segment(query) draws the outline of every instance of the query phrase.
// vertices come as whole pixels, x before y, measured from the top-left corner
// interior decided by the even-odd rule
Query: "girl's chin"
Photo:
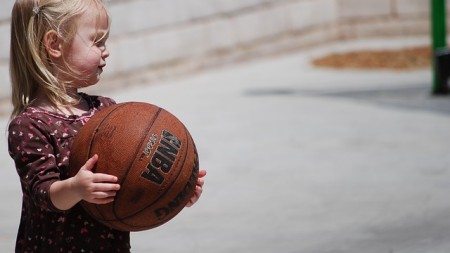
[[[97,78],[92,78],[89,80],[84,81],[80,82],[77,86],[79,86],[76,88],[86,88],[97,84],[98,83],[100,79],[98,75]]]

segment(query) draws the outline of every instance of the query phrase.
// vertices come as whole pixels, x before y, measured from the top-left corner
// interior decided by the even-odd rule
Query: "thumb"
[[[81,169],[83,169],[91,171],[98,159],[98,155],[96,153],[95,155],[91,157],[91,158],[87,160],[85,164],[83,165]]]

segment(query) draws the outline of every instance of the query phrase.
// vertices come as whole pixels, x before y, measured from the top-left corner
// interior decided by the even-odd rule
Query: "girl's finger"
[[[95,198],[88,202],[91,202],[89,203],[100,204],[106,204],[111,202],[114,201],[114,197],[110,197],[106,198]]]
[[[196,184],[201,187],[204,185],[204,179],[202,178],[200,178],[198,179]]]
[[[202,178],[202,177],[206,176],[207,173],[206,170],[200,170],[198,174],[198,178]]]
[[[119,184],[103,183],[96,183],[93,187],[93,191],[96,192],[101,192],[114,191],[118,191],[120,189],[120,185]]]
[[[186,207],[190,207],[197,202],[200,197],[200,196],[202,193],[202,188],[198,186],[197,185],[193,195],[190,199],[188,203],[187,202]]]
[[[99,173],[95,173],[93,177],[93,182],[117,182],[118,178],[115,176],[107,174]]]
[[[202,193],[203,190],[202,187],[198,186],[196,186],[195,193],[195,195],[199,198]]]
[[[82,169],[85,169],[91,171],[98,159],[98,155],[96,153],[95,155],[91,157],[91,158],[87,160],[85,164],[83,165]]]
[[[106,191],[100,192],[101,191],[92,193],[92,197],[96,199],[101,199],[110,198],[116,196],[116,191]]]

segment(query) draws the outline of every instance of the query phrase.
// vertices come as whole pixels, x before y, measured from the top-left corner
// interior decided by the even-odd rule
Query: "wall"
[[[392,36],[427,35],[429,29],[428,0],[108,0],[108,6],[112,19],[112,29],[108,45],[111,55],[108,61],[108,68],[104,75],[106,80],[119,85],[134,82],[149,81],[214,66],[285,51],[292,50],[340,39],[352,39],[373,36]],[[1,0],[0,17],[0,80],[0,99],[9,96],[8,56],[9,52],[9,16],[14,0]]]

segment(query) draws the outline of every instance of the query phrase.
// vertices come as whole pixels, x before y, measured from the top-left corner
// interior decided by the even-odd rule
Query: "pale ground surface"
[[[309,63],[310,56],[332,51],[362,48],[382,48],[425,43],[426,39],[376,40],[343,43],[227,67],[156,85],[138,86],[102,93],[119,101],[144,101],[156,104],[169,110],[183,121],[191,132],[199,150],[201,167],[208,169],[204,194],[196,206],[182,211],[176,218],[159,228],[132,234],[132,252],[175,252],[226,253],[230,252],[289,253],[439,253],[450,252],[450,115],[450,98],[433,98],[429,96],[431,75],[429,70],[402,72],[378,71],[337,71],[312,68]],[[18,178],[6,150],[6,136],[3,130],[0,136],[0,159],[2,166],[0,199],[0,252],[12,252],[19,218],[21,196]],[[5,128],[7,119],[0,120],[1,130]]]

